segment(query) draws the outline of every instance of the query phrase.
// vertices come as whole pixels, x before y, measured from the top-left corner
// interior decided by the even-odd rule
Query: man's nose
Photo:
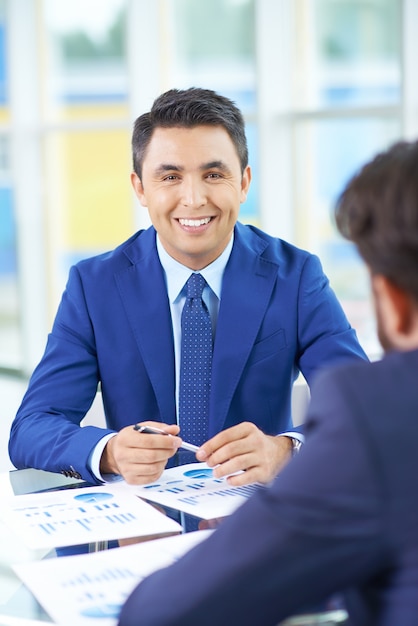
[[[185,178],[182,183],[182,196],[181,201],[184,206],[193,209],[199,208],[207,203],[206,190],[203,181],[190,178]]]

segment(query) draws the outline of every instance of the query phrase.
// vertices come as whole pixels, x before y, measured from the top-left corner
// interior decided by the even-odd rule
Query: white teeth
[[[207,217],[199,220],[197,219],[185,219],[181,218],[179,219],[179,223],[184,226],[194,227],[198,227],[206,224],[210,222],[211,218]]]

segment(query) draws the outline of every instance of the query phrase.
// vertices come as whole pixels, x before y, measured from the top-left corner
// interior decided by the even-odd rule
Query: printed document
[[[14,566],[14,570],[30,590],[56,624],[68,626],[116,626],[123,603],[139,582],[146,576],[159,568],[167,566],[176,561],[183,554],[208,536],[212,531],[199,531],[181,535],[93,553],[49,559]]]
[[[14,533],[21,537],[24,543],[31,549],[60,547],[135,537],[155,536],[182,533],[182,526],[117,483],[96,487],[89,487],[33,494],[13,496],[5,499],[2,503],[1,517]]]
[[[128,486],[139,496],[146,499],[184,512],[206,520],[228,516],[247,500],[256,490],[260,488],[260,484],[256,483],[239,487],[230,486],[224,478],[219,479],[214,477],[212,469],[204,463],[193,463],[165,470],[158,481],[142,486]]]

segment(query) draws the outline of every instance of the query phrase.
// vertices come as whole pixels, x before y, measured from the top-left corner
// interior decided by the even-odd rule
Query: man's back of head
[[[359,252],[372,274],[382,274],[409,293],[418,302],[418,142],[398,142],[386,151],[379,154],[353,177],[341,195],[336,208],[336,223],[342,235],[354,242]]]

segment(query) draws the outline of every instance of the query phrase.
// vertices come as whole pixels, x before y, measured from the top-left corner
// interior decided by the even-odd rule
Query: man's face
[[[157,128],[154,132],[144,158],[141,181],[136,174],[132,173],[132,184],[142,205],[148,208],[151,220],[167,253],[181,263],[195,270],[199,270],[211,263],[222,253],[230,239],[237,220],[241,202],[245,202],[252,174],[248,166],[241,176],[240,162],[234,145],[224,127],[203,125],[192,128]]]

